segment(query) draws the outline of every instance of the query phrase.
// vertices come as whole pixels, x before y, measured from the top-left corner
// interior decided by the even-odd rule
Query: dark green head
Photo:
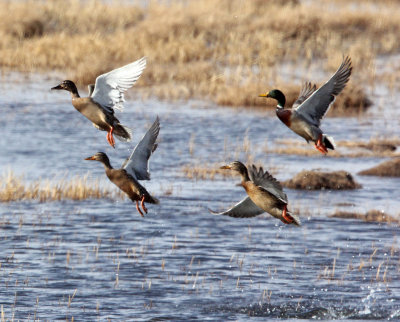
[[[277,89],[274,89],[265,94],[260,94],[259,97],[264,97],[276,99],[278,102],[278,107],[282,108],[285,106],[286,100],[285,96],[284,95],[281,91]]]
[[[66,90],[70,92],[75,95],[79,96],[78,91],[76,86],[73,81],[68,80],[64,80],[63,82],[56,86],[50,89],[53,90]]]

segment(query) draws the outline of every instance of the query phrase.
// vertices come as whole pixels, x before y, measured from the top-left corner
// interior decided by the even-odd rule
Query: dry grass
[[[186,165],[182,167],[182,171],[185,176],[190,179],[197,180],[214,180],[217,175],[225,177],[231,177],[235,174],[234,173],[233,171],[228,171],[220,168],[221,165],[214,164],[216,165]]]
[[[234,177],[239,177],[237,172],[224,169],[220,169],[221,163],[217,164],[208,164],[196,165],[190,164],[182,166],[182,171],[185,176],[186,177],[193,180],[213,180],[219,177],[229,178]],[[277,167],[273,167],[264,167],[264,169],[267,169],[269,173],[274,174],[277,172]],[[262,166],[261,164],[255,163],[256,166]]]
[[[364,214],[348,212],[338,211],[331,215],[329,216],[332,217],[336,218],[355,219],[359,219],[368,222],[377,222],[396,223],[400,223],[400,219],[394,217],[384,213],[383,211],[375,210],[371,210]]]
[[[361,188],[361,185],[354,181],[354,180],[350,173],[343,171],[325,172],[313,170],[309,171],[305,170],[299,173],[293,178],[289,180],[282,182],[282,186],[293,189],[316,190],[323,190],[327,189],[332,190],[345,190],[356,189]]]
[[[399,156],[399,152],[396,152],[397,148],[400,144],[400,139],[396,137],[394,138],[373,138],[366,142],[364,141],[340,141],[336,142],[336,150],[330,150],[326,156],[327,157],[339,158],[344,157],[350,158],[371,157],[392,157]],[[279,139],[274,143],[280,147],[268,147],[266,151],[268,153],[286,154],[306,156],[321,156],[321,153],[315,149],[312,143],[308,144],[299,137],[299,140],[283,139]]]
[[[389,177],[400,177],[400,158],[396,158],[389,160],[382,163],[370,169],[359,172],[360,175],[379,176],[384,177],[382,176]]]
[[[343,54],[351,54],[355,69],[351,80],[363,83],[373,82],[375,78],[373,63],[375,55],[397,53],[400,48],[398,40],[400,13],[396,4],[387,0],[383,3],[370,1],[357,6],[340,0],[336,0],[330,10],[322,10],[326,4],[318,1],[308,2],[278,0],[274,1],[211,0],[193,1],[155,1],[142,8],[124,1],[117,2],[67,0],[41,1],[28,0],[24,1],[0,1],[0,66],[25,71],[56,70],[81,85],[91,83],[97,75],[145,55],[149,58],[149,64],[137,86],[144,95],[156,95],[160,98],[205,98],[224,105],[236,105],[264,106],[265,101],[256,97],[261,92],[276,86],[288,93],[289,100],[293,100],[301,85],[298,81],[296,89],[288,80],[284,81],[280,72],[281,63],[290,62],[306,71],[310,65],[320,65],[327,79],[340,63]],[[350,83],[347,90],[339,96],[336,106],[345,113],[353,109],[358,112],[369,104],[363,88]]]
[[[395,151],[400,144],[400,138],[396,137],[391,138],[371,138],[369,142],[346,141],[341,141],[337,142],[338,145],[349,148],[362,148],[368,150],[373,152],[371,153],[377,153],[377,155],[382,156],[381,153],[385,154],[390,153]]]
[[[110,191],[99,186],[99,181],[89,182],[87,176],[81,177],[74,177],[71,179],[61,179],[55,183],[48,180],[40,180],[30,183],[24,182],[23,178],[16,176],[11,172],[10,172],[0,178],[0,202],[8,202],[24,200],[37,200],[41,202],[50,201],[56,201],[68,199],[73,200],[95,199],[108,198],[122,197],[120,193]]]

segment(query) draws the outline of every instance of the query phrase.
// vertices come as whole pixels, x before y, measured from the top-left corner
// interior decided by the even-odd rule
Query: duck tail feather
[[[117,123],[114,127],[114,134],[120,141],[127,142],[131,141],[132,135],[132,130],[129,128],[119,123]]]
[[[323,144],[324,144],[326,148],[333,150],[335,150],[336,146],[335,142],[334,141],[333,137],[327,136],[328,135],[323,135]]]
[[[148,202],[154,204],[159,204],[160,202],[158,198],[157,200],[157,198],[153,196],[149,196],[150,198],[150,200],[146,202]]]

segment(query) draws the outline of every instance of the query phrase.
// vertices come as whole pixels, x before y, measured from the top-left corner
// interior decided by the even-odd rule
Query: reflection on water
[[[250,316],[276,318],[319,318],[398,319],[400,314],[398,227],[357,221],[328,218],[341,204],[348,203],[356,210],[380,209],[397,216],[400,201],[392,197],[400,182],[394,178],[355,177],[364,186],[360,190],[345,192],[311,192],[287,190],[291,206],[302,210],[304,226],[300,228],[285,226],[267,215],[245,221],[208,214],[207,208],[222,209],[240,200],[245,195],[234,179],[191,181],[183,176],[181,167],[188,164],[218,164],[235,159],[246,160],[242,137],[247,136],[252,157],[268,167],[276,167],[278,179],[286,179],[303,169],[321,168],[331,170],[346,169],[353,174],[380,162],[380,158],[341,159],[276,155],[265,155],[264,148],[282,136],[297,139],[272,113],[209,107],[206,103],[188,102],[165,103],[130,99],[120,119],[135,131],[132,145],[118,142],[115,150],[108,146],[104,132],[98,131],[71,106],[68,93],[52,93],[48,90],[57,80],[29,79],[23,82],[23,91],[17,74],[2,78],[0,85],[2,111],[0,145],[0,173],[11,169],[29,180],[91,173],[92,177],[105,177],[103,167],[82,160],[98,151],[106,152],[115,168],[120,165],[158,113],[161,120],[160,144],[151,161],[152,182],[144,182],[147,189],[161,200],[160,206],[149,205],[149,215],[143,219],[136,212],[134,205],[128,200],[89,200],[82,202],[67,201],[46,203],[22,202],[0,205],[0,272],[2,287],[0,298],[6,319],[92,319],[211,319],[215,320],[246,319]],[[374,117],[324,120],[323,128],[338,141],[346,139],[368,140],[373,135],[396,134],[396,125],[371,112]]]

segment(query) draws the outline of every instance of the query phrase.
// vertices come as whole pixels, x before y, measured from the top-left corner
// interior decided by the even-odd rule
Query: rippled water
[[[170,103],[129,99],[121,120],[134,129],[134,145],[158,114],[161,120],[160,145],[151,160],[152,181],[143,183],[161,202],[159,206],[148,205],[149,214],[141,219],[130,200],[97,200],[50,202],[18,202],[0,205],[0,302],[6,319],[60,319],[91,320],[99,318],[143,320],[246,320],[251,316],[263,320],[267,318],[366,319],[400,319],[400,265],[397,226],[329,218],[344,202],[353,205],[350,210],[380,209],[397,216],[400,203],[397,196],[400,179],[356,176],[357,172],[381,162],[380,158],[343,159],[265,154],[264,149],[282,136],[297,139],[269,112],[217,108],[204,102],[182,102]],[[99,132],[74,110],[67,92],[51,93],[48,89],[60,80],[55,78],[47,80],[37,76],[22,80],[19,74],[4,75],[0,82],[0,102],[2,110],[0,145],[0,172],[5,173],[9,168],[29,180],[89,174],[91,178],[103,177],[103,184],[113,186],[106,180],[102,165],[82,160],[98,151],[106,151],[115,167],[119,166],[133,146],[118,141],[115,151],[106,144],[105,132]],[[347,169],[363,185],[362,189],[349,192],[310,192],[287,190],[291,206],[302,211],[303,228],[286,226],[272,217],[264,216],[246,220],[210,215],[206,208],[224,209],[243,198],[245,192],[235,184],[239,179],[189,180],[183,175],[182,167],[189,164],[218,164],[238,158],[244,160],[246,153],[236,147],[243,145],[243,136],[249,139],[251,152],[255,160],[276,171],[278,179],[286,179],[303,169]],[[373,135],[398,135],[399,113],[395,98],[380,92],[373,93],[392,107],[391,121],[374,106],[366,118],[327,118],[322,127],[338,141],[346,139],[368,140]]]

